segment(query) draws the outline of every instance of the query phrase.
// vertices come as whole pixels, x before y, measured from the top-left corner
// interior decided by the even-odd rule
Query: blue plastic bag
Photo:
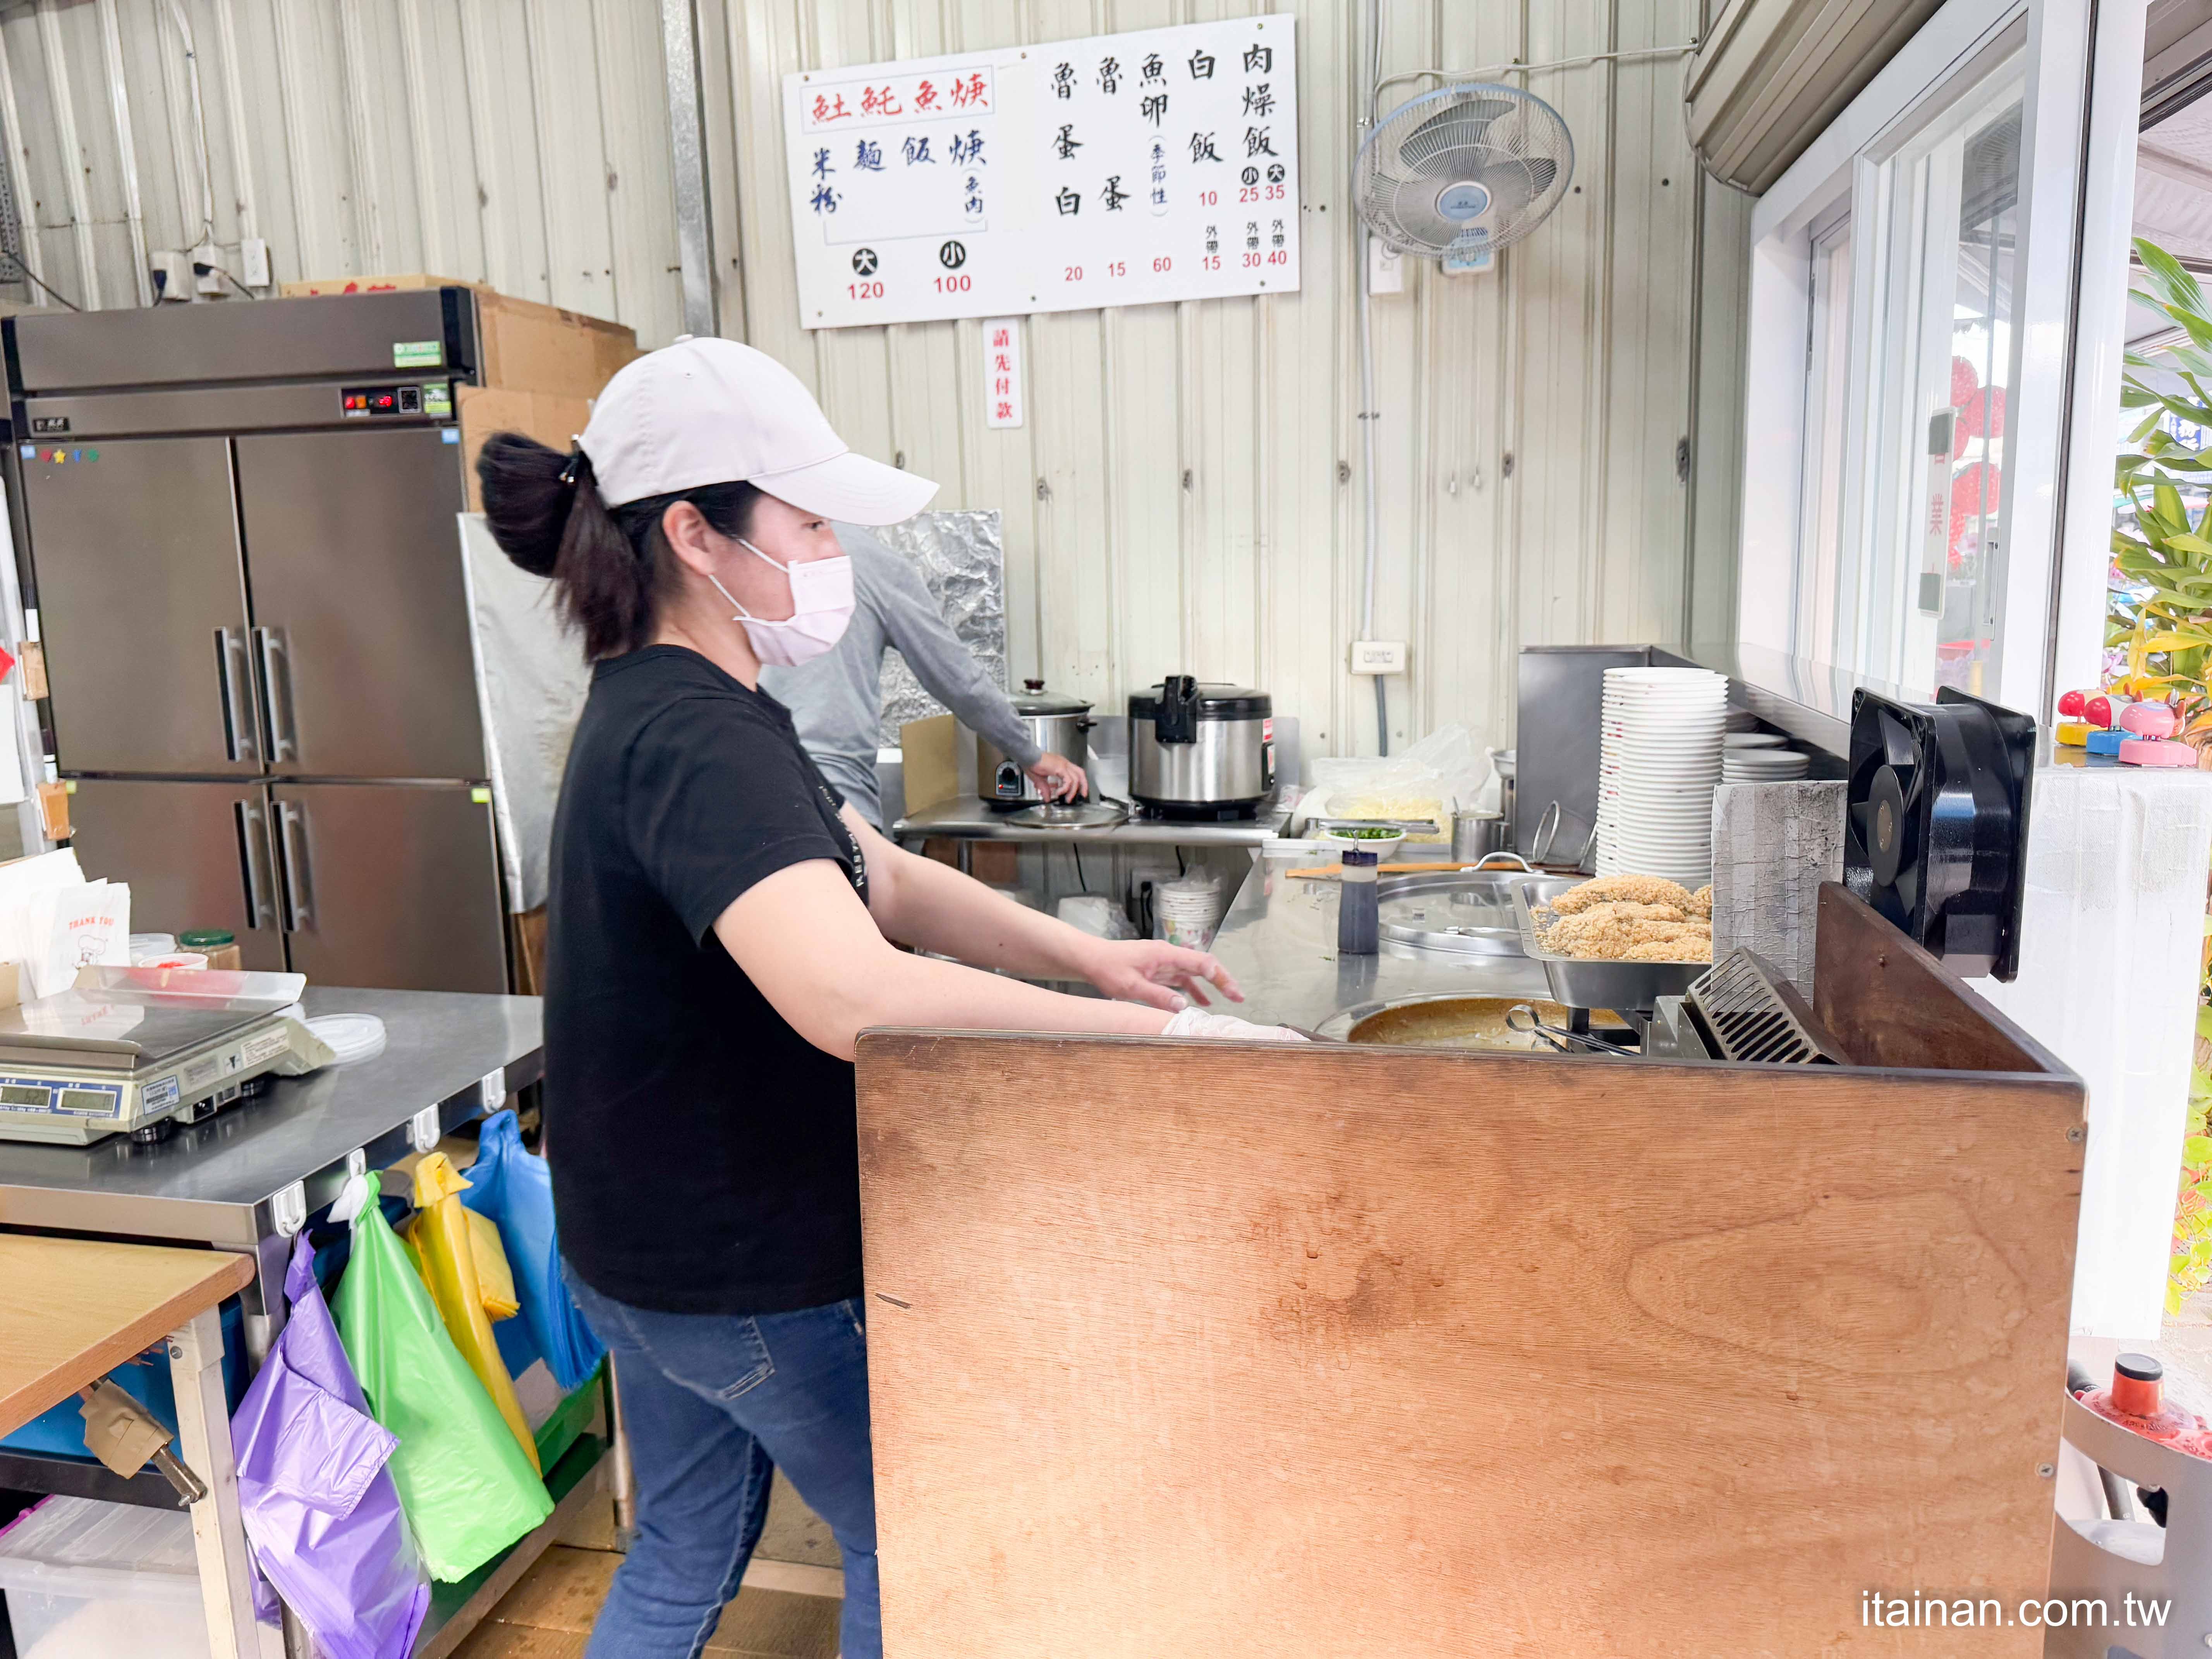
[[[304,1237],[295,1241],[286,1282],[290,1316],[232,1421],[240,1507],[253,1554],[263,1575],[301,1619],[324,1659],[406,1659],[422,1620],[430,1593],[386,1465],[398,1441],[368,1415],[366,1401],[314,1275],[312,1253]]]
[[[485,1120],[480,1132],[478,1156],[466,1173],[471,1184],[459,1196],[464,1206],[488,1216],[498,1228],[514,1278],[523,1319],[551,1375],[563,1390],[574,1390],[590,1376],[605,1352],[576,1307],[562,1279],[549,1166],[523,1148],[515,1112],[505,1109]]]

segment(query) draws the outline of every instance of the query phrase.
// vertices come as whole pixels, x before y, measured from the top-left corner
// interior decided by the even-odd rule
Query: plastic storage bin
[[[210,1653],[190,1518],[184,1511],[133,1507],[68,1497],[50,1497],[0,1532],[0,1594],[4,1594],[18,1659],[207,1659]],[[281,1636],[261,1626],[263,1656],[282,1659]]]

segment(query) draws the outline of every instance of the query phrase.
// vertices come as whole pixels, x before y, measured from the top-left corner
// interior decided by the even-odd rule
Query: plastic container
[[[110,1655],[126,1659],[207,1659],[210,1651],[190,1516],[185,1511],[114,1504],[70,1497],[49,1497],[0,1532],[0,1591],[4,1591],[18,1659],[78,1659]],[[263,1654],[281,1654],[281,1636],[261,1626]]]
[[[1379,895],[1376,884],[1377,855],[1370,851],[1350,848],[1342,854],[1339,910],[1338,947],[1340,955],[1375,955],[1379,945]]]
[[[340,1013],[313,1017],[305,1022],[309,1030],[332,1049],[338,1066],[356,1063],[374,1057],[384,1050],[387,1039],[385,1025],[378,1017],[358,1013]]]
[[[1060,897],[1056,908],[1059,920],[1096,937],[1109,939],[1129,939],[1135,935],[1120,903],[1109,896],[1080,894]]]
[[[1379,860],[1388,860],[1396,856],[1407,836],[1405,830],[1387,826],[1362,826],[1358,828],[1340,827],[1322,830],[1315,838],[1331,850],[1340,852],[1347,848],[1357,848],[1373,853]]]
[[[134,958],[132,965],[140,968],[165,970],[182,969],[204,970],[209,967],[209,958],[204,953],[173,951],[165,954]]]
[[[132,963],[169,955],[179,949],[179,942],[176,935],[159,933],[134,933],[129,936],[129,955]]]
[[[208,957],[210,968],[222,971],[236,971],[242,969],[242,955],[233,932],[226,929],[198,929],[187,931],[179,935],[179,945],[182,950],[203,953]]]

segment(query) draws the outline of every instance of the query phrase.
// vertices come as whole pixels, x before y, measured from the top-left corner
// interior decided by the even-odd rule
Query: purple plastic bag
[[[232,1420],[240,1497],[246,1529],[259,1570],[309,1631],[323,1659],[404,1659],[410,1653],[428,1603],[429,1588],[386,1464],[398,1442],[372,1419],[313,1271],[313,1255],[304,1237],[296,1240],[286,1280],[290,1317]]]

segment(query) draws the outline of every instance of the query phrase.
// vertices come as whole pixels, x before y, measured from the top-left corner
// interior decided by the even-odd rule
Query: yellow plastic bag
[[[415,1170],[415,1200],[419,1212],[410,1231],[431,1297],[451,1339],[516,1437],[532,1468],[542,1475],[534,1440],[495,1343],[486,1310],[484,1288],[478,1276],[470,1215],[458,1197],[468,1184],[444,1153],[432,1152],[422,1159]],[[514,1299],[510,1276],[505,1295]]]
[[[485,1315],[494,1323],[515,1316],[520,1310],[510,1266],[495,1224],[489,1217],[465,1208],[470,1235],[471,1248]],[[435,1287],[413,1234],[422,1220],[419,1212],[407,1224],[401,1236],[419,1276],[434,1293]],[[463,1188],[474,1185],[461,1176]]]
[[[470,1228],[471,1249],[486,1316],[495,1323],[516,1316],[521,1310],[510,1267],[496,1224],[488,1216],[463,1208]]]

